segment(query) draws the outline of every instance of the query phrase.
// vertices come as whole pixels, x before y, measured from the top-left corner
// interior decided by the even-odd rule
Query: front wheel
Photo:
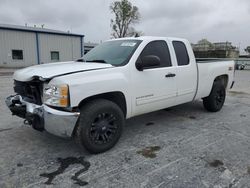
[[[124,115],[120,107],[111,101],[103,99],[98,99],[93,101],[92,101],[83,106],[80,110],[80,114],[79,121],[75,134],[75,138],[78,143],[85,148],[91,153],[99,153],[104,152],[108,150],[114,146],[118,141],[122,133],[123,128],[124,124]]]
[[[204,98],[203,99],[203,104],[206,110],[210,111],[211,112],[215,112],[220,111],[223,106],[225,101],[226,93],[224,85],[220,82],[215,82],[213,86],[212,90],[209,96]]]

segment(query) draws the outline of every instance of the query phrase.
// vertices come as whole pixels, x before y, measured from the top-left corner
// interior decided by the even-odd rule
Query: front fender
[[[129,89],[129,81],[127,78],[129,77],[126,73],[122,68],[118,67],[113,69],[99,70],[69,75],[56,78],[51,81],[51,84],[64,83],[69,85],[70,99],[70,103],[71,107],[77,107],[80,102],[85,99],[92,96],[110,92],[116,92],[118,91],[123,93],[125,97],[126,101],[127,109],[127,116],[129,116],[131,112],[131,106]]]

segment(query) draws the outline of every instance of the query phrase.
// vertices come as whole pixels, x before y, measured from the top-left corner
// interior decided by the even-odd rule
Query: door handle
[[[166,78],[173,77],[175,77],[177,75],[173,73],[167,73],[169,74],[165,75]]]

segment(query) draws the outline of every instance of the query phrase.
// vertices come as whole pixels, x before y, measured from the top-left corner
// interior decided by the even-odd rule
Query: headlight
[[[44,87],[43,100],[45,104],[53,106],[62,107],[68,107],[69,105],[69,90],[68,85],[64,84],[65,85],[48,85]]]

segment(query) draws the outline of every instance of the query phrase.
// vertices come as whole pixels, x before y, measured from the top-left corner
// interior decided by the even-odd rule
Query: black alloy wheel
[[[226,95],[225,86],[220,82],[215,82],[213,85],[212,91],[211,91],[209,96],[204,98],[203,99],[203,104],[206,110],[210,111],[211,112],[216,112],[220,110],[223,106],[225,101]]]
[[[95,142],[97,144],[104,144],[111,141],[114,136],[116,133],[118,128],[115,119],[116,121],[116,116],[115,118],[114,114],[104,112],[97,115],[97,117],[96,117],[91,125],[90,132],[89,132],[91,140]]]
[[[111,101],[104,99],[97,99],[92,101],[91,101],[81,107],[79,120],[75,132],[75,139],[79,145],[84,147],[86,149],[91,153],[99,153],[104,152],[108,150],[114,146],[118,141],[122,133],[123,128],[125,120],[124,114],[120,107],[115,103]]]

